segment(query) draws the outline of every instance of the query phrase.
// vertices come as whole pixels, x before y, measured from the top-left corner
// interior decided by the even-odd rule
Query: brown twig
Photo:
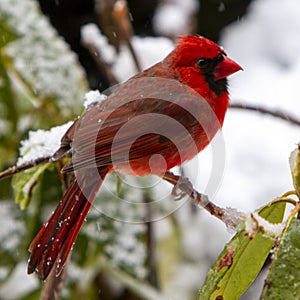
[[[278,118],[288,122],[294,125],[300,126],[300,119],[290,115],[289,113],[278,110],[275,110],[269,109],[265,107],[255,105],[247,104],[236,102],[235,102],[230,105],[230,108],[236,109],[240,109],[252,111],[261,113],[262,114],[266,114],[276,118]]]
[[[152,222],[148,220],[152,220],[153,215],[152,206],[147,204],[146,209],[146,220],[145,224],[146,228],[146,256],[147,276],[146,278],[149,284],[157,289],[158,287],[157,264],[155,246],[155,237],[154,235],[155,233],[153,229],[153,222]],[[144,199],[145,203],[150,204],[151,200],[148,194],[144,192]]]
[[[210,214],[219,219],[228,227],[232,229],[236,228],[237,224],[241,221],[240,216],[243,214],[232,209],[225,209],[218,206],[209,200],[208,196],[200,193],[194,189],[190,181],[185,177],[174,175],[172,172],[168,171],[164,174],[163,178],[174,186],[173,193],[176,194],[178,189],[186,195],[190,197],[194,204],[203,208],[209,212]]]
[[[1,172],[0,173],[0,180],[2,180],[16,174],[26,170],[34,167],[40,164],[48,162],[52,158],[49,156],[47,157],[41,157],[36,159],[32,161],[27,162],[18,166],[14,166],[7,169]]]
[[[118,27],[113,17],[113,11],[117,0],[95,0],[94,3],[95,3],[94,10],[95,8],[95,13],[97,17],[97,23],[100,25],[101,31],[107,38],[110,44],[113,45],[117,52],[119,51],[121,42],[118,32]]]
[[[112,13],[112,17],[116,26],[118,29],[118,35],[121,41],[123,40],[126,43],[129,50],[133,59],[135,65],[138,72],[141,72],[142,70],[138,57],[134,48],[131,42],[131,39],[133,35],[133,30],[129,16],[129,12],[127,4],[128,3],[124,0],[118,0],[115,4]]]
[[[127,39],[127,45],[132,57],[136,68],[138,72],[141,72],[142,70],[142,68],[137,55],[135,50],[130,39]]]
[[[139,72],[143,70],[142,69],[138,56],[132,44],[131,40],[134,31],[131,24],[130,15],[127,4],[126,0],[95,0],[95,11],[103,33],[108,39],[110,43],[115,47],[118,52],[122,43],[127,45],[128,48],[131,55],[137,71]]]

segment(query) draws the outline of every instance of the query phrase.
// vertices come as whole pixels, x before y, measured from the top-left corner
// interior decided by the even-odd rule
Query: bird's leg
[[[173,184],[172,195],[176,201],[181,200],[184,196],[189,196],[193,198],[194,189],[192,185],[192,184],[187,177],[176,175],[169,171],[167,171],[163,176],[164,179],[172,184]]]

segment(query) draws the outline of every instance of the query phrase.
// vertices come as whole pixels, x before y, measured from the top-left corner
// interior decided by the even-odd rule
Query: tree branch
[[[194,204],[207,210],[210,214],[219,219],[230,229],[235,229],[237,225],[241,220],[242,213],[237,211],[233,209],[225,209],[218,206],[209,200],[208,196],[200,193],[194,189],[190,181],[185,177],[174,175],[172,172],[168,171],[164,174],[163,178],[174,186],[173,190],[173,194],[178,195],[178,188],[181,192],[190,197]],[[179,196],[183,196],[182,194]]]
[[[130,14],[128,9],[127,2],[124,0],[118,0],[115,4],[112,13],[112,17],[118,29],[118,35],[121,41],[125,41],[133,59],[133,61],[138,72],[142,72],[142,68],[140,63],[136,52],[131,42],[131,38],[133,37],[133,30],[129,16]]]
[[[235,102],[230,105],[230,108],[235,109],[249,110],[250,111],[258,112],[262,114],[266,114],[271,116],[288,122],[291,124],[295,125],[300,126],[300,119],[290,115],[289,113],[281,111],[282,110],[274,110],[266,108],[266,107],[248,104],[237,102]]]
[[[105,76],[111,85],[115,85],[119,83],[119,82],[113,73],[111,67],[106,63],[102,57],[102,55],[99,50],[92,41],[85,38],[82,38],[81,42],[84,47],[89,51],[92,57],[95,61],[99,67],[104,73]]]
[[[16,174],[26,170],[34,167],[40,164],[48,162],[51,158],[51,156],[46,156],[48,157],[41,157],[36,159],[32,161],[27,162],[18,166],[14,166],[7,169],[1,172],[0,173],[0,180],[2,180]]]

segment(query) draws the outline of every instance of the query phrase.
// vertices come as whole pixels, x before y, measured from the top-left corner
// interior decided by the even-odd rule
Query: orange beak
[[[241,66],[226,56],[224,56],[224,60],[222,61],[217,65],[213,74],[214,74],[214,80],[216,81],[225,78],[234,73],[238,71],[243,70]]]

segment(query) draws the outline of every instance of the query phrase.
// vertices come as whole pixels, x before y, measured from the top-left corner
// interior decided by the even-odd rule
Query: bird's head
[[[218,96],[224,92],[227,92],[227,77],[232,74],[242,69],[240,65],[228,58],[223,48],[210,40],[200,36],[183,36],[178,40],[176,48],[174,50],[167,58],[175,68],[179,69],[183,76],[188,81],[190,76],[195,82],[199,76],[199,78],[203,77],[210,89],[214,91]]]

